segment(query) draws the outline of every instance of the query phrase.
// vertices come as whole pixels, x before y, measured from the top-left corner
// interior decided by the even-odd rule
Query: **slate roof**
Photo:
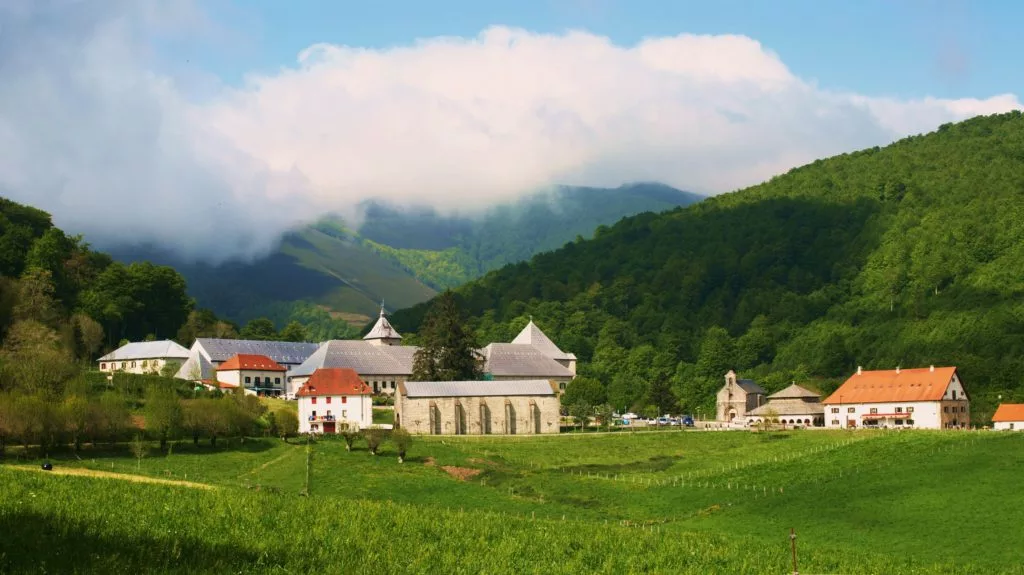
[[[737,379],[736,384],[748,393],[762,394],[766,394],[766,391],[752,380],[750,379]]]
[[[198,338],[195,345],[201,346],[211,361],[218,363],[223,362],[238,354],[263,355],[278,363],[288,365],[296,365],[300,364],[312,355],[318,349],[318,344],[312,343],[268,341]]]
[[[170,340],[161,341],[131,342],[101,357],[98,361],[116,361],[150,359],[185,359],[189,357],[189,350],[175,342]]]
[[[558,360],[572,360],[576,359],[575,354],[564,352],[549,338],[543,332],[531,319],[525,328],[512,340],[511,344],[532,345],[549,357]]]
[[[271,359],[265,356],[248,354],[237,354],[226,361],[217,367],[217,371],[247,370],[276,371],[283,372],[288,370]]]
[[[399,392],[409,398],[446,397],[544,396],[556,395],[556,391],[548,380],[509,380],[507,381],[464,381],[442,382],[405,382],[399,385]]]
[[[350,368],[363,375],[384,375],[409,376],[412,372],[413,356],[417,348],[412,346],[380,346],[357,340],[332,340],[324,343],[300,365],[291,370],[289,377],[312,375],[319,368]]]
[[[362,338],[365,340],[388,339],[400,339],[403,337],[392,326],[385,316],[382,307],[378,320],[372,329]]]
[[[296,393],[296,396],[340,396],[371,395],[372,392],[367,384],[361,380],[355,370],[344,368],[323,368],[315,371],[306,383],[302,385]]]
[[[808,401],[798,398],[783,398],[781,399],[771,399],[766,403],[749,412],[748,415],[755,416],[764,416],[773,411],[777,416],[802,415],[822,415],[825,409],[819,401]]]
[[[828,404],[847,403],[878,403],[928,401],[938,401],[942,399],[956,371],[955,367],[925,368],[893,370],[865,371],[853,375],[822,403]]]
[[[546,378],[573,378],[571,371],[534,345],[510,343],[491,343],[480,351],[485,361],[484,371],[494,376],[509,377],[519,377],[526,379],[541,377]]]
[[[820,395],[794,383],[784,389],[768,396],[768,400],[779,399],[785,399],[789,398],[796,399],[805,398],[809,399],[820,400]]]
[[[174,377],[180,379],[199,381],[203,381],[215,379],[215,370],[211,362],[206,359],[198,350],[192,350],[189,354],[188,359],[183,363]]]

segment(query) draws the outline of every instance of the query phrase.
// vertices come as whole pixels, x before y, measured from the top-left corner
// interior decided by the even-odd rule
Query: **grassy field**
[[[800,573],[1024,573],[1019,550],[1024,547],[1023,502],[1015,494],[1024,458],[1024,436],[982,432],[794,432],[766,434],[687,432],[593,434],[536,438],[465,437],[417,438],[404,465],[398,463],[389,444],[374,458],[361,446],[349,453],[341,441],[323,440],[310,445],[269,440],[248,440],[214,448],[179,442],[168,456],[152,453],[138,461],[123,448],[54,457],[55,467],[208,484],[212,490],[0,468],[0,533],[13,534],[0,539],[0,572],[104,571],[227,572],[361,572],[556,572],[785,573],[791,571],[788,529],[797,529]],[[38,461],[18,461],[8,456],[7,465],[38,466]]]

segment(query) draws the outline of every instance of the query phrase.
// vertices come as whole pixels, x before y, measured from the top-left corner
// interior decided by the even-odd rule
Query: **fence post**
[[[796,536],[795,529],[791,528],[790,538],[791,542],[791,546],[793,567],[793,575],[799,575],[797,563]]]

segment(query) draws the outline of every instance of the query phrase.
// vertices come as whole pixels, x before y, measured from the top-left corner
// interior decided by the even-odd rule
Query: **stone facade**
[[[737,379],[736,373],[731,370],[725,375],[725,386],[717,393],[716,410],[716,420],[727,422],[745,422],[748,414],[765,403],[766,399],[766,391],[751,380]]]
[[[560,415],[560,404],[557,394],[552,392],[545,395],[457,395],[430,397],[410,397],[404,392],[406,384],[402,384],[396,397],[395,406],[395,425],[415,434],[450,435],[473,435],[488,434],[521,435],[554,434],[559,433]],[[482,388],[493,382],[479,382]]]

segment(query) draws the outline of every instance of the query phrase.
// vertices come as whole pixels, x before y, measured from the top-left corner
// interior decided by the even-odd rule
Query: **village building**
[[[1024,404],[1000,404],[992,418],[993,425],[993,429],[997,430],[1014,431],[1024,431]]]
[[[395,404],[395,426],[404,428],[414,434],[450,435],[479,435],[483,434],[530,435],[559,433],[560,407],[557,384],[546,380],[507,380],[503,381],[416,382],[406,381],[399,384]]]
[[[297,390],[299,429],[300,433],[315,433],[332,434],[347,429],[362,429],[372,426],[372,392],[354,370],[341,368],[317,369]]]
[[[239,354],[264,356],[288,369],[299,365],[317,350],[318,344],[313,343],[243,340],[207,338],[197,338],[188,353],[188,357],[175,375],[176,378],[199,382],[216,380],[216,370],[222,363]]]
[[[825,409],[825,428],[885,427],[932,429],[956,428],[970,426],[970,410],[969,399],[955,367],[931,367],[925,368],[866,371],[861,368],[823,402]]]
[[[236,388],[241,387],[248,393],[263,396],[280,396],[284,394],[285,388],[285,378],[287,369],[266,356],[251,354],[237,354],[221,364],[216,369],[216,384],[222,388]]]
[[[765,390],[750,379],[738,379],[736,373],[731,370],[725,374],[725,385],[717,392],[716,405],[716,421],[735,423],[745,422],[749,413],[765,403],[766,394]]]
[[[361,340],[333,340],[324,343],[301,364],[289,371],[287,396],[293,397],[296,391],[317,369],[333,367],[353,368],[376,394],[393,395],[401,383],[409,380],[413,371],[414,356],[419,347],[401,345],[401,336],[390,324],[382,311],[374,327]],[[539,379],[555,381],[562,389],[575,376],[576,356],[560,349],[531,321],[511,343],[493,343],[478,351],[485,380],[516,380]]]
[[[766,403],[750,411],[748,415],[748,422],[752,425],[761,423],[768,419],[773,423],[797,427],[819,427],[824,425],[824,408],[822,404],[820,395],[794,383],[784,389],[768,396]]]
[[[168,365],[179,365],[185,362],[189,355],[189,350],[175,342],[170,340],[138,342],[129,343],[101,357],[98,361],[100,371],[109,373],[117,371],[140,374],[159,374]]]

